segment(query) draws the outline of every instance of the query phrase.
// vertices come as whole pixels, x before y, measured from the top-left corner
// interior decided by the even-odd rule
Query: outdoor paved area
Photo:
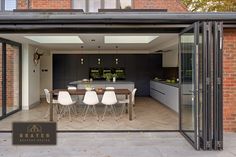
[[[58,133],[58,144],[55,146],[11,146],[11,133],[0,133],[0,156],[3,157],[198,157],[196,156],[205,157],[232,157],[236,156],[236,133],[226,133],[224,143],[225,147],[223,151],[197,151],[178,133]]]

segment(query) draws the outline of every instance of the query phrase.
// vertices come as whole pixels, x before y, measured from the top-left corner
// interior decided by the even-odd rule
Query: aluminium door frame
[[[201,149],[200,148],[199,141],[199,114],[198,116],[199,111],[198,98],[198,68],[196,65],[197,61],[198,62],[199,42],[198,35],[199,37],[199,22],[196,22],[191,25],[183,30],[179,33],[179,69],[179,130],[180,132],[191,145],[197,150]],[[195,42],[194,51],[195,52],[194,59],[193,68],[195,72],[194,77],[194,81],[193,82],[195,87],[194,96],[195,97],[194,102],[194,141],[189,137],[182,131],[182,122],[181,99],[181,79],[182,81],[181,74],[182,73],[181,71],[182,67],[181,62],[181,42],[180,44],[181,39],[180,38],[182,34],[192,29],[194,29],[194,44]]]
[[[214,84],[213,91],[213,139],[213,149],[218,150],[222,150],[223,148],[223,36],[223,22],[219,22],[215,21],[213,25],[214,33],[214,43],[213,50],[214,48],[213,61],[213,68],[214,74],[213,72],[214,77],[213,84]]]
[[[0,117],[0,121],[1,120],[21,110],[22,110],[22,44],[7,39],[1,38],[0,39],[0,43],[2,43],[2,112],[2,116]],[[6,88],[7,76],[6,78],[7,71],[6,73],[7,65],[6,67],[7,63],[6,56],[7,52],[6,47],[7,44],[15,46],[19,48],[19,83],[19,108],[8,113],[7,112],[6,105],[7,97],[6,93],[7,87]]]

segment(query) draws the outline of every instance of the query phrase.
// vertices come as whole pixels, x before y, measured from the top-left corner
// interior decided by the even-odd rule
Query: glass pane
[[[104,0],[105,4],[105,6],[104,4],[105,9],[116,9],[116,0]]]
[[[195,124],[195,120],[194,115],[195,117],[194,111],[195,107],[194,98],[194,89],[195,91],[194,80],[195,76],[194,69],[194,62],[195,46],[194,33],[194,29],[192,29],[182,35],[181,36],[181,87],[181,126],[183,131],[194,141],[194,133],[195,129],[194,124]]]
[[[12,10],[16,9],[16,0],[5,0],[5,10],[11,11]]]
[[[83,9],[85,13],[86,9],[86,0],[73,0],[73,9]]]
[[[7,113],[18,109],[19,107],[19,96],[20,92],[19,87],[19,65],[20,67],[19,60],[19,48],[15,46],[7,44],[6,45],[6,99],[7,97],[6,103]]]
[[[0,117],[3,115],[2,110],[3,105],[2,104],[2,82],[1,84],[2,80],[2,43],[0,43]]]
[[[120,9],[131,9],[132,7],[132,0],[120,0]]]
[[[98,12],[98,9],[102,8],[101,7],[101,0],[90,0],[89,3],[89,12]]]
[[[203,27],[200,27],[199,30],[199,58],[198,66],[199,68],[199,74],[198,72],[199,77],[198,84],[199,82],[198,88],[199,86],[199,91],[198,95],[199,99],[198,106],[199,104],[199,120],[200,124],[199,129],[200,130],[199,133],[200,137],[202,137],[203,125],[202,127],[203,123],[202,125],[203,119],[203,113],[202,115],[203,107]]]

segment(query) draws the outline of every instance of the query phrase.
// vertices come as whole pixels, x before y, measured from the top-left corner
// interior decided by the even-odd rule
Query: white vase
[[[116,77],[113,77],[113,82],[116,82]]]

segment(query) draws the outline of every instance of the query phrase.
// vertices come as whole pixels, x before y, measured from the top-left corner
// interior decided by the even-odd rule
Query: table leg
[[[53,103],[52,102],[53,98],[53,94],[51,92],[50,94],[50,121],[53,121]]]
[[[130,93],[129,96],[129,102],[128,106],[129,110],[129,119],[130,121],[133,120],[133,110],[132,97],[132,93]]]
[[[126,103],[125,106],[125,111],[127,115],[128,112],[128,103]],[[125,99],[128,99],[128,95],[125,95]]]

